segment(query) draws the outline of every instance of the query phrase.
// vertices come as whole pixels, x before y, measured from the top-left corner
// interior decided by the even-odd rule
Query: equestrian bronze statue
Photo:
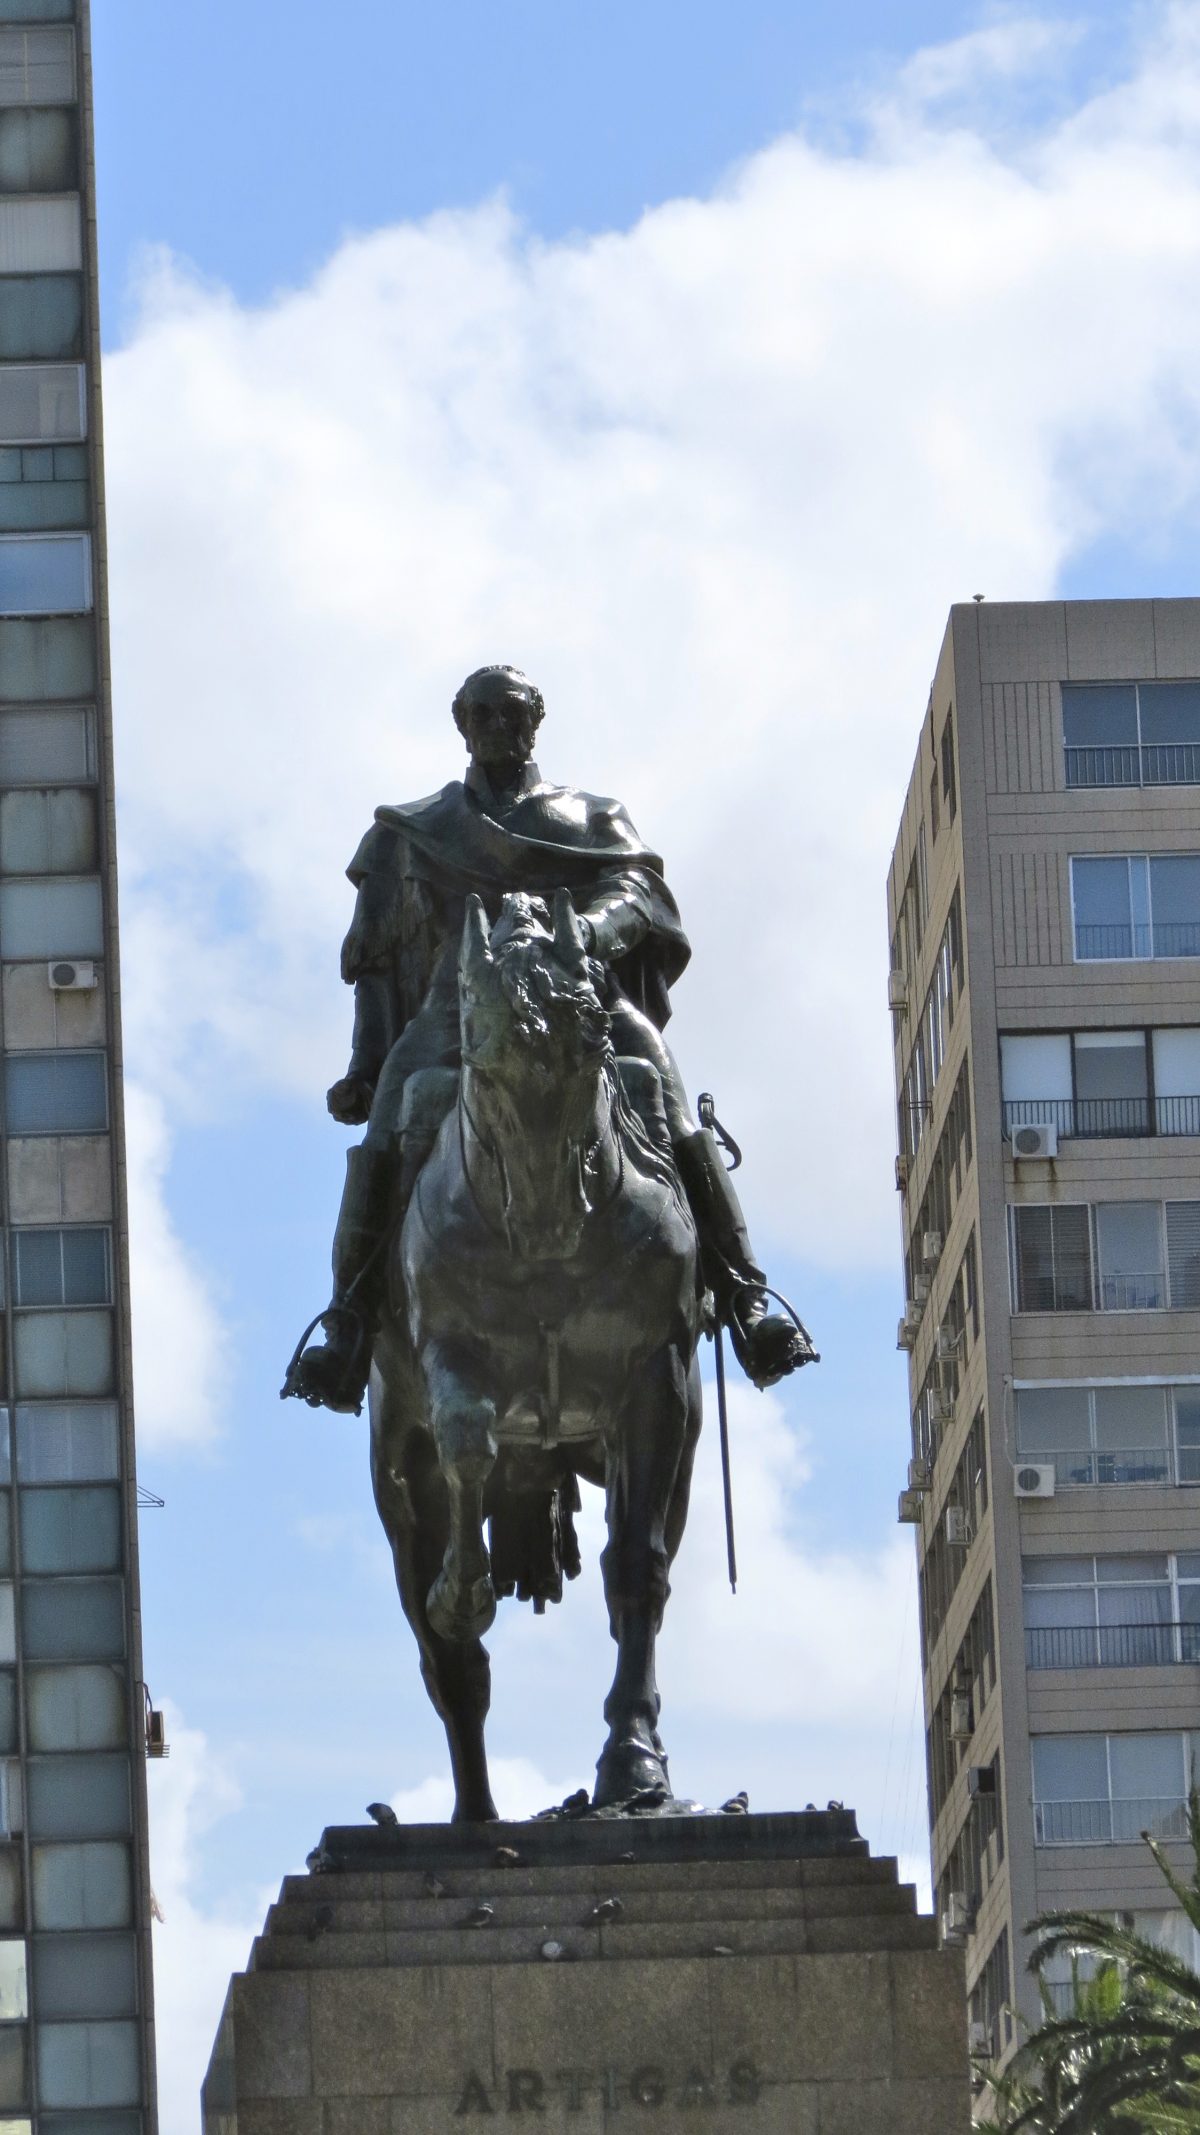
[[[367,1132],[350,1156],[334,1248],[334,1293],[315,1343],[303,1337],[282,1392],[356,1414],[369,1388],[373,1484],[428,1691],[447,1729],[459,1820],[494,1818],[483,1739],[491,1679],[483,1641],[501,1596],[515,1594],[541,1610],[580,1569],[574,1522],[580,1478],[605,1489],[608,1542],[600,1561],[617,1660],[592,1805],[670,1797],[655,1675],[655,1643],[684,1526],[701,1411],[697,1348],[701,1332],[724,1326],[747,1376],[764,1388],[816,1356],[796,1316],[774,1309],[716,1138],[693,1118],[679,1071],[663,1037],[672,986],[691,954],[658,856],[642,844],[621,804],[544,781],[531,757],[543,699],[519,670],[491,666],[468,677],[452,707],[471,759],[466,778],[424,801],[379,809],[348,870],[358,898],[341,965],[356,994],[350,1068],[327,1094],[332,1116]]]

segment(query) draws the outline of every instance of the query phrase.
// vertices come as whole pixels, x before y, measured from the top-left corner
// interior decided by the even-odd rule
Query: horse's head
[[[558,890],[549,909],[541,899],[523,894],[506,894],[497,924],[490,933],[481,899],[468,898],[459,964],[463,1064],[508,1084],[532,1084],[547,1093],[554,1086],[574,1081],[591,1065],[599,1066],[607,1050],[610,1020],[597,993],[581,929],[568,891]]]

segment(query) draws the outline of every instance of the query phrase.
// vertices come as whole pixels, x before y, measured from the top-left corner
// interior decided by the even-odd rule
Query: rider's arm
[[[653,901],[650,887],[639,869],[631,868],[603,878],[587,902],[577,906],[577,916],[591,935],[591,952],[605,964],[616,961],[638,946],[652,929]]]

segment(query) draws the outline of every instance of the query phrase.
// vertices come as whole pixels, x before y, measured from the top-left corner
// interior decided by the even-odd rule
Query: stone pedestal
[[[329,1830],[321,1843],[322,1871],[286,1881],[243,1974],[234,1976],[204,2091],[204,2135],[465,2135],[503,2124],[517,2135],[686,2135],[967,2135],[970,2117],[962,1956],[941,1949],[891,1860],[872,1860],[849,1811],[787,1815],[659,1817],[488,1826]]]

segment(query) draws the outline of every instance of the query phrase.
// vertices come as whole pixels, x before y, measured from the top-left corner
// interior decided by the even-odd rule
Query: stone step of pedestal
[[[546,1941],[556,1942],[570,1959],[612,1960],[709,1957],[718,1954],[769,1956],[936,1947],[935,1923],[906,1911],[807,1919],[803,1918],[622,1922],[596,1928],[565,1926],[553,1920],[475,1929],[458,1927],[294,1935],[272,1931],[255,1943],[250,1970],[297,1971],[547,1962],[541,1952]]]
[[[323,1895],[336,1893],[340,1900],[379,1900],[385,1895],[425,1897],[431,1874],[450,1892],[475,1899],[493,1893],[499,1879],[508,1891],[578,1893],[580,1899],[608,1894],[614,1874],[622,1877],[621,1889],[738,1891],[777,1888],[809,1890],[895,1884],[898,1873],[895,1857],[841,1856],[736,1862],[612,1858],[601,1864],[543,1865],[520,1856],[515,1863],[496,1859],[497,1847],[488,1858],[427,1867],[407,1866],[400,1861],[380,1871],[339,1870],[329,1875],[287,1876],[280,1896],[284,1901],[319,1890]]]
[[[533,1924],[549,1932],[592,1925],[594,1907],[615,1901],[624,1923],[753,1921],[776,1918],[817,1918],[889,1913],[914,1915],[916,1906],[914,1886],[885,1882],[838,1888],[832,1885],[751,1890],[663,1889],[640,1880],[633,1887],[619,1869],[610,1873],[603,1893],[574,1891],[530,1892],[515,1890],[506,1876],[475,1893],[343,1899],[336,1878],[318,1878],[288,1895],[268,1913],[267,1932],[294,1936],[458,1928],[477,1905],[489,1904],[497,1927]]]

